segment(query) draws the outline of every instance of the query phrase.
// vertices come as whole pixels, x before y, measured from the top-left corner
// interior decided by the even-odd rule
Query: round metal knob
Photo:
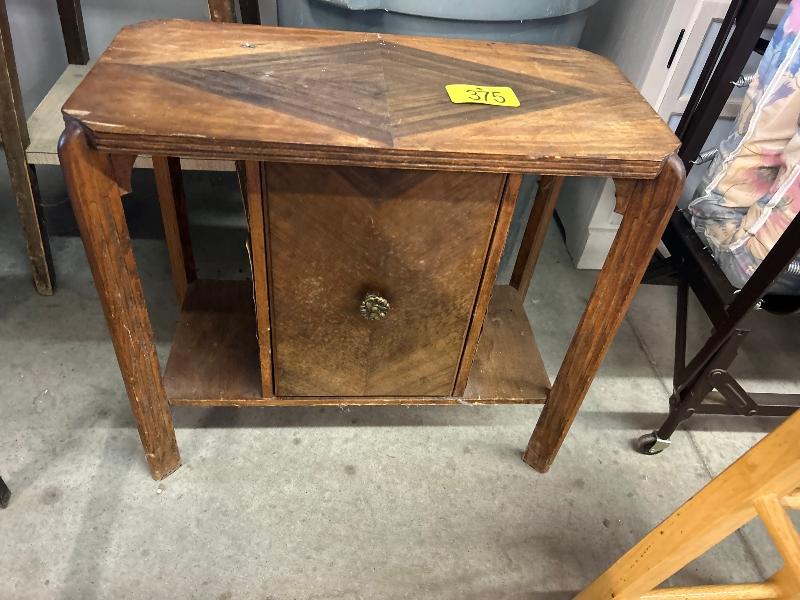
[[[373,292],[369,292],[365,296],[360,305],[360,313],[362,317],[368,320],[379,320],[386,317],[391,307],[389,301],[378,294]]]

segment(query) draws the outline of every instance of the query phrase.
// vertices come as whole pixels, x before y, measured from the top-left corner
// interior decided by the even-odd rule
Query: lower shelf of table
[[[164,384],[169,402],[176,405],[235,406],[385,405],[487,404],[510,404],[543,403],[549,394],[550,383],[519,295],[516,290],[508,286],[495,287],[465,394],[461,397],[266,397],[262,395],[256,326],[251,283],[247,281],[205,281],[192,283],[185,300],[164,375]]]

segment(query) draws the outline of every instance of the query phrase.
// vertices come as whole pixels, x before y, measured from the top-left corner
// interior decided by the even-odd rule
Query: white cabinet
[[[725,0],[603,0],[592,9],[580,46],[608,57],[615,61],[659,114],[674,129],[680,120],[730,3]],[[579,180],[573,179],[566,182],[556,211],[564,227],[568,249],[577,268],[600,269],[622,218],[614,212],[614,187],[610,179]],[[744,95],[744,89],[734,89],[705,147],[715,147],[730,131]],[[681,202],[689,201],[706,168],[700,166],[691,170]],[[780,1],[763,36],[769,37],[788,4]],[[753,53],[744,73],[756,70],[760,56]]]

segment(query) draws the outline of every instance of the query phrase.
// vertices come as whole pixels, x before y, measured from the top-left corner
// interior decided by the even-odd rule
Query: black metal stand
[[[736,290],[730,283],[685,217],[676,210],[662,238],[671,255],[667,258],[655,258],[644,279],[644,283],[677,285],[677,302],[674,376],[669,415],[658,430],[640,437],[637,445],[640,452],[654,455],[669,446],[669,439],[679,425],[693,414],[710,414],[787,416],[800,406],[800,395],[748,394],[728,371],[749,330],[738,327],[751,310],[761,307],[762,300],[775,278],[783,272],[800,250],[800,219],[796,217],[741,290]],[[683,144],[679,153],[688,171],[706,141],[750,55],[754,50],[763,53],[765,45],[760,36],[778,0],[737,0],[731,4],[676,132]],[[688,293],[691,288],[713,325],[712,335],[687,365],[686,360]],[[797,303],[798,299],[768,297],[779,307]]]
[[[9,489],[2,478],[0,476],[0,508],[6,508],[8,505],[10,499],[11,493]]]

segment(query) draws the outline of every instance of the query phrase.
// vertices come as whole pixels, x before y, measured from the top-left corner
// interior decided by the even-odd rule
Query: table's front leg
[[[553,387],[527,447],[524,457],[525,462],[541,472],[546,472],[552,463],[575,417],[607,350],[611,343],[657,246],[682,189],[685,176],[684,167],[677,155],[672,155],[665,163],[660,174],[653,181],[643,180],[617,186],[629,196],[617,204],[625,209],[622,222],[556,378]]]
[[[92,148],[82,127],[70,122],[59,141],[59,154],[70,196],[98,293],[107,321],[120,368],[152,476],[156,479],[164,478],[181,465],[170,410],[162,383],[160,368],[142,287],[134,258],[121,200],[118,177],[110,156]]]

